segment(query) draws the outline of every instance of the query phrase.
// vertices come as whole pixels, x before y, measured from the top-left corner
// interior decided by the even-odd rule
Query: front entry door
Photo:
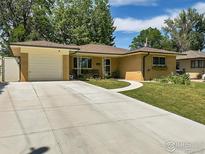
[[[107,58],[105,59],[104,60],[104,75],[107,76],[111,76],[111,60]]]

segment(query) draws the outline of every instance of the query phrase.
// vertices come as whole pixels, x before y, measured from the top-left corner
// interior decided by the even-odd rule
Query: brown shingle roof
[[[179,55],[177,56],[177,60],[188,59],[203,58],[205,58],[205,52],[195,51],[188,51],[184,53],[187,55]]]
[[[136,53],[141,52],[159,53],[170,54],[179,54],[179,53],[171,51],[161,50],[163,49],[157,49],[153,48],[145,47],[131,51],[130,51],[126,49],[114,47],[113,46],[94,44],[89,44],[80,46],[74,45],[68,45],[60,44],[52,42],[46,41],[29,41],[25,42],[15,42],[10,44],[10,45],[25,46],[42,47],[57,48],[72,49],[77,50],[81,53],[101,54],[108,54],[123,55]]]
[[[90,44],[86,44],[88,45],[84,45],[80,46],[80,52],[85,53],[93,53],[108,54],[124,54],[128,52],[128,50],[120,48],[118,48],[111,46],[106,45]]]
[[[132,54],[130,53],[144,52],[157,53],[172,54],[179,54],[179,53],[172,51],[165,50],[161,49],[152,48],[146,47],[142,47],[144,48],[141,48],[134,50],[128,53]]]
[[[46,41],[28,41],[24,42],[14,42],[9,45],[25,46],[41,47],[57,48],[70,49],[80,50],[79,49],[79,47],[74,45],[68,45],[60,44],[52,42]]]

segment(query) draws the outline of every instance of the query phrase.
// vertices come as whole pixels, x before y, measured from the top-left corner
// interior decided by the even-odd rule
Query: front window
[[[156,66],[165,66],[166,63],[165,58],[166,57],[153,57],[153,65]]]
[[[79,67],[82,69],[91,69],[92,67],[92,59],[90,58],[79,58]],[[74,68],[78,68],[78,61],[77,57],[74,57],[74,61],[73,59],[74,64]]]
[[[191,68],[205,68],[205,60],[192,60],[191,63]]]
[[[180,67],[180,62],[176,62],[176,69],[178,69],[179,71]]]

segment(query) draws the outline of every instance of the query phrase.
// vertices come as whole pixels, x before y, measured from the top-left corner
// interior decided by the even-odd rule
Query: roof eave
[[[94,52],[80,51],[79,49],[78,53],[89,54],[104,54],[115,55],[119,55],[120,56],[125,54],[123,53],[110,53],[102,52],[104,53],[100,52]]]
[[[182,55],[182,54],[175,52],[177,53],[166,52],[168,53],[163,52],[159,52],[147,51],[135,51],[126,53],[127,54],[142,53],[147,53],[160,54],[164,54],[177,55]]]

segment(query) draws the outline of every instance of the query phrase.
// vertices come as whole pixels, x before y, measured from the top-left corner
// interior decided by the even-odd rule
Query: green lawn
[[[193,83],[189,86],[179,85],[170,84],[154,83],[144,83],[144,86],[138,89],[124,92],[121,93],[126,95],[145,102],[152,105],[166,110],[177,114],[201,123],[205,124],[205,83]]]
[[[115,89],[129,86],[129,83],[128,82],[120,81],[112,79],[99,80],[91,79],[85,82],[101,87],[108,89]]]

